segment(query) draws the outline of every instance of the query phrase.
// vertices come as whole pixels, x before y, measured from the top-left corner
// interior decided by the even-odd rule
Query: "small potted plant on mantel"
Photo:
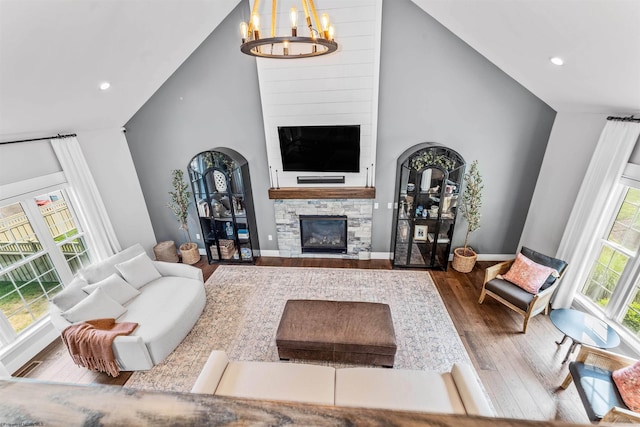
[[[200,260],[200,255],[197,244],[191,241],[191,238],[188,225],[188,209],[191,202],[191,193],[187,185],[183,179],[183,172],[177,169],[172,171],[172,184],[175,191],[169,192],[171,199],[167,206],[172,210],[180,224],[180,229],[184,230],[188,238],[187,242],[179,246],[180,251],[182,255],[182,262],[186,264],[194,264]]]
[[[452,266],[455,270],[463,273],[467,273],[472,271],[477,259],[477,253],[468,245],[469,235],[476,230],[480,228],[480,220],[481,216],[480,209],[482,205],[482,196],[483,184],[481,176],[478,169],[478,161],[474,160],[469,170],[465,175],[465,189],[462,196],[462,203],[458,205],[460,210],[467,223],[467,230],[463,247],[455,249],[453,259]]]

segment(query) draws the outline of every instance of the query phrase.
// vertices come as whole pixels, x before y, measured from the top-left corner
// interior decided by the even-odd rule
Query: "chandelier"
[[[290,10],[291,35],[276,36],[276,0],[272,0],[271,23],[270,37],[261,38],[260,19],[257,11],[260,0],[255,0],[252,10],[250,22],[242,22],[240,26],[242,41],[240,49],[243,53],[253,56],[267,58],[290,59],[319,56],[337,51],[338,46],[334,39],[334,29],[327,14],[323,13],[319,19],[313,0],[302,0],[306,26],[309,32],[308,36],[298,35],[298,11],[294,6]],[[312,18],[315,23],[315,28],[312,23]]]

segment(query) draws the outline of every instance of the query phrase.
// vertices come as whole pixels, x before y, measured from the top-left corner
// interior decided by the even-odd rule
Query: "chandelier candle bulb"
[[[258,40],[260,37],[260,32],[259,25],[260,19],[258,15],[253,15],[252,20],[252,21],[254,29],[254,40]]]
[[[329,30],[330,22],[328,14],[324,13],[321,16],[322,28],[323,38],[328,39],[329,39]]]
[[[335,30],[333,25],[330,25],[329,28],[329,40],[334,40]]]
[[[283,53],[285,56],[289,54],[289,43],[288,41],[284,41],[283,44]]]
[[[240,30],[242,39],[242,43],[245,43],[249,37],[248,26],[249,25],[245,22],[241,22],[240,26]]]
[[[297,35],[298,12],[296,7],[292,7],[290,10],[290,19],[291,23],[292,37],[296,37]]]

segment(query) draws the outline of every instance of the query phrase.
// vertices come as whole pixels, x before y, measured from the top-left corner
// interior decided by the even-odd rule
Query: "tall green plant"
[[[478,163],[475,159],[465,176],[465,189],[462,196],[462,203],[460,206],[461,213],[468,223],[464,246],[464,256],[471,256],[472,252],[468,248],[468,240],[470,234],[480,228],[480,221],[481,215],[480,210],[482,206],[482,197],[483,183],[482,178],[478,169]]]
[[[191,198],[192,194],[188,186],[183,179],[183,171],[177,169],[172,171],[172,184],[174,191],[169,192],[171,199],[167,206],[172,210],[177,219],[180,224],[180,229],[184,230],[188,238],[188,243],[191,243],[191,239],[188,224],[188,209],[191,202]]]

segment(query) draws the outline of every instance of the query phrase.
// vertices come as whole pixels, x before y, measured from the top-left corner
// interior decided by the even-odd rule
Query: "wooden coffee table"
[[[620,339],[618,335],[612,327],[606,323],[589,314],[577,310],[569,309],[555,309],[550,314],[551,321],[557,329],[561,331],[564,335],[561,341],[556,341],[556,345],[562,345],[568,337],[573,341],[562,363],[566,363],[570,356],[575,350],[578,345],[584,344],[603,349],[613,348],[620,344]]]
[[[276,335],[276,342],[280,359],[309,359],[392,367],[397,349],[394,329],[389,305],[380,303],[313,300],[288,300],[285,306]]]

